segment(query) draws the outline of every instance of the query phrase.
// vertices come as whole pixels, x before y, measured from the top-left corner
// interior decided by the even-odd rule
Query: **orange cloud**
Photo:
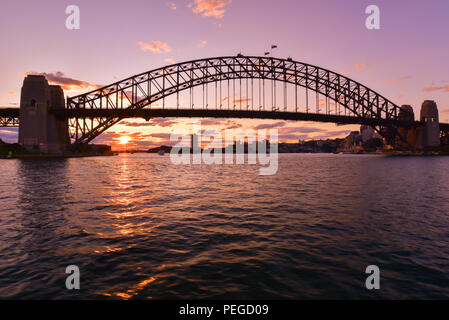
[[[221,100],[221,102],[224,102],[228,100],[231,100],[233,104],[246,103],[248,103],[252,101],[252,99],[248,98],[243,98],[239,99],[234,97],[223,97]]]
[[[232,102],[234,102],[234,104],[245,103],[247,103],[253,100],[251,99],[236,99]]]
[[[63,72],[58,71],[54,73],[43,73],[29,72],[25,75],[44,75],[50,84],[56,85],[60,85],[64,90],[81,89],[92,89],[100,88],[101,86],[84,81],[71,78],[65,76]]]
[[[152,127],[156,126],[163,127],[170,127],[177,124],[178,122],[174,119],[172,120],[168,118],[153,118],[148,121],[144,122],[129,121],[123,120],[118,124],[123,125],[129,127]]]
[[[206,46],[207,42],[206,40],[201,40],[198,45],[199,48],[202,48]]]
[[[173,144],[170,140],[170,134],[164,133],[143,134],[139,132],[132,132],[126,131],[116,132],[110,131],[102,134],[93,141],[96,143],[98,143],[111,145],[113,150],[135,149],[144,150],[149,148],[158,146],[162,144]],[[125,146],[122,142],[124,135],[129,139]]]
[[[280,122],[270,123],[265,123],[258,125],[252,128],[257,130],[264,129],[269,129],[281,127],[285,126],[286,123],[283,121],[278,121]]]
[[[177,62],[173,59],[171,58],[168,58],[164,59],[164,61],[170,64],[174,64]]]
[[[445,92],[449,92],[449,86],[431,86],[429,87],[428,87],[421,89],[425,92],[432,92],[442,90]]]
[[[153,42],[147,42],[139,41],[138,40],[137,45],[139,45],[141,50],[145,52],[149,51],[157,53],[167,53],[172,51],[172,48],[166,43],[161,41],[155,40],[151,41]]]
[[[404,77],[400,77],[392,80],[386,80],[385,82],[389,83],[393,85],[397,84],[397,83],[402,81],[411,79],[413,77],[411,76],[402,76]]]
[[[175,4],[171,2],[169,3],[168,4],[169,8],[174,11],[177,9],[176,4]]]
[[[188,7],[191,7],[193,12],[196,14],[201,14],[202,18],[211,17],[218,19],[223,19],[226,10],[225,7],[229,5],[233,0],[194,0],[194,4],[189,4]]]
[[[372,64],[372,62],[368,61],[364,62],[363,62],[355,65],[355,69],[359,71],[360,71],[366,68]]]

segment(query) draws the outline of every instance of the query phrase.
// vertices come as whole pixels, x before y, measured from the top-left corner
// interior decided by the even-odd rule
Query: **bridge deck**
[[[122,109],[118,110],[104,109],[69,109],[64,110],[55,110],[51,112],[60,117],[75,118],[75,117],[84,118],[102,118],[111,116],[123,118],[142,118],[147,119],[159,117],[179,117],[202,118],[206,117],[215,118],[241,118],[262,119],[285,120],[313,121],[320,122],[330,122],[340,124],[390,125],[411,126],[419,126],[421,123],[417,121],[411,122],[407,122],[389,119],[373,119],[348,116],[293,112],[271,111],[222,110],[202,110],[180,109],[150,109],[132,110]],[[0,108],[0,118],[5,119],[15,119],[14,124],[18,126],[19,108]],[[440,127],[441,131],[449,131],[449,123],[440,123]]]
[[[325,122],[329,122],[341,124],[353,124],[380,125],[385,126],[390,125],[413,126],[419,126],[421,122],[413,121],[413,122],[390,119],[377,119],[348,116],[325,114],[294,112],[272,111],[231,110],[227,110],[205,109],[201,110],[183,109],[142,109],[138,110],[120,109],[69,109],[67,110],[58,110],[52,111],[57,115],[63,117],[76,118],[104,118],[108,117],[131,118],[142,118],[147,119],[159,117],[176,117],[199,118],[234,118],[257,119],[290,120]]]

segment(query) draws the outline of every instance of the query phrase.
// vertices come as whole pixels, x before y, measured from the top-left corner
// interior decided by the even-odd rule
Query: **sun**
[[[126,144],[132,139],[128,136],[122,136],[118,138],[119,142],[119,144]]]

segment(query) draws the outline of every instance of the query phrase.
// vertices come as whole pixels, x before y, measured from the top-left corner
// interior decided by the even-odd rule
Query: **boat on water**
[[[159,150],[158,153],[161,157],[162,156],[165,154],[164,150]]]

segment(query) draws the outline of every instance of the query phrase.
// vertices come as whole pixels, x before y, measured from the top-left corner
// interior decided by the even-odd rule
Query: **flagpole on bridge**
[[[273,71],[272,69],[273,74],[272,93],[272,111],[276,111],[276,86],[275,75],[274,64],[274,60],[272,59],[272,65]],[[273,57],[273,50],[276,49],[277,49],[277,45],[273,45],[272,43],[271,48],[271,58],[274,58]]]

